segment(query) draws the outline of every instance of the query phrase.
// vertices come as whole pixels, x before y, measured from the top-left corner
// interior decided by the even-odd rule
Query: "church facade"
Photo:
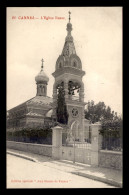
[[[82,64],[81,60],[77,54],[74,44],[73,38],[71,34],[72,29],[72,25],[70,21],[71,19],[69,14],[69,21],[67,24],[67,34],[62,52],[59,56],[56,62],[55,68],[55,72],[52,74],[55,80],[53,87],[53,98],[47,96],[47,87],[49,79],[43,70],[43,59],[42,62],[41,70],[35,78],[36,83],[37,87],[37,92],[36,96],[29,100],[9,110],[8,109],[7,124],[7,130],[15,129],[14,130],[24,126],[29,126],[34,127],[46,125],[51,125],[56,118],[56,112],[58,91],[61,86],[65,92],[65,100],[68,114],[69,114],[68,120],[68,124],[70,128],[68,133],[72,135],[79,141],[83,141],[89,138],[89,125],[90,127],[89,121],[85,119],[84,111],[86,103],[84,101],[84,84],[82,79],[85,73],[82,69]]]

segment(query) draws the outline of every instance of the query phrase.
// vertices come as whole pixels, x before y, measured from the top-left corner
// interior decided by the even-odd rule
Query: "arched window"
[[[74,66],[76,69],[77,65],[77,64],[74,60],[73,64],[73,68]]]

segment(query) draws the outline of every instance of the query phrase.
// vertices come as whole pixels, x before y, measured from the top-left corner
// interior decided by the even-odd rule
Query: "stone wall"
[[[122,168],[122,152],[114,151],[104,150],[100,150],[99,153],[99,167],[103,167],[108,168],[118,169],[121,170]]]
[[[11,141],[7,141],[6,147],[12,149],[24,151],[28,152],[32,152],[33,153],[42,155],[51,157],[52,155],[52,147],[51,145],[35,144],[29,143],[17,142]]]

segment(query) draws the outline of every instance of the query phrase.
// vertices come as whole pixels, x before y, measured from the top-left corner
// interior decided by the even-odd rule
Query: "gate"
[[[101,124],[95,123],[97,124],[92,124],[91,135],[91,140],[85,139],[85,141],[83,142],[78,142],[80,141],[76,139],[75,134],[72,137],[71,130],[69,133],[65,131],[62,127],[58,126],[54,127],[53,129],[52,138],[53,136],[52,143],[52,157],[55,159],[69,160],[70,161],[82,163],[91,165],[92,166],[98,166],[99,162],[99,149],[101,145],[101,140],[99,137],[99,131],[101,127]]]
[[[85,141],[81,142],[79,138],[81,138],[80,135],[79,122],[77,121],[73,121],[73,122],[70,129],[68,129],[67,133],[62,133],[62,159],[65,160],[87,164],[91,164],[91,134],[90,128],[86,129],[88,130],[87,135],[89,136],[85,137]],[[83,139],[84,141],[84,136]]]
[[[91,164],[91,145],[90,143],[82,142],[84,143],[79,142],[75,142],[75,145],[74,143],[67,146],[62,145],[62,158],[63,160],[67,160],[71,161],[76,162],[87,164]]]

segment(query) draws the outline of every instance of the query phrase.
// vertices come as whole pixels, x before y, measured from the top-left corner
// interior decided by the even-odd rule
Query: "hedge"
[[[14,141],[28,142],[31,143],[46,144],[47,144],[51,145],[52,143],[52,131],[49,127],[49,129],[45,129],[39,128],[41,129],[23,128],[25,129],[15,131],[13,132],[7,132],[7,140]]]

